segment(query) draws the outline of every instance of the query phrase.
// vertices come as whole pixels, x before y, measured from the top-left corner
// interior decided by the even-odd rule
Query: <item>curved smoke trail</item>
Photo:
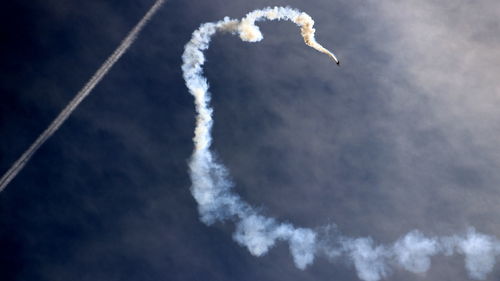
[[[316,42],[314,35],[313,20],[308,14],[289,8],[277,7],[250,12],[241,21],[227,18],[217,22],[203,24],[193,33],[192,38],[186,45],[182,65],[183,75],[190,93],[194,96],[197,115],[194,142],[195,147],[189,165],[192,182],[191,192],[198,204],[201,220],[208,225],[218,221],[230,219],[236,223],[236,230],[233,237],[236,242],[245,247],[255,256],[265,255],[278,241],[288,242],[295,265],[300,269],[304,269],[313,262],[316,256],[321,255],[331,260],[348,258],[355,267],[359,278],[366,281],[377,281],[389,274],[392,266],[399,266],[411,272],[422,273],[429,269],[432,255],[451,255],[457,253],[465,256],[465,266],[472,279],[484,279],[494,266],[495,258],[500,252],[500,243],[494,237],[478,233],[472,227],[466,234],[443,237],[427,237],[417,230],[411,231],[391,245],[375,245],[371,238],[353,238],[327,232],[323,234],[312,229],[297,227],[289,223],[281,223],[260,213],[231,190],[233,185],[228,178],[228,172],[224,166],[216,161],[210,149],[211,142],[212,114],[207,80],[203,77],[202,69],[205,59],[203,51],[207,49],[211,38],[216,32],[227,32],[239,35],[243,41],[256,42],[264,38],[255,22],[262,20],[289,20],[301,27],[301,33],[306,44],[329,56],[338,63],[336,56]]]
[[[109,71],[134,42],[144,27],[148,22],[161,7],[164,4],[165,0],[157,0],[144,16],[129,33],[114,52],[106,60],[86,84],[45,130],[39,136],[35,141],[19,158],[0,179],[0,192],[2,192],[6,187],[22,169],[38,149],[53,135],[72,113]]]

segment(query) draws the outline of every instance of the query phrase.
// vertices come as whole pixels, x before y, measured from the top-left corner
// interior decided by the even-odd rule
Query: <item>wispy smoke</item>
[[[109,71],[134,42],[144,27],[148,22],[161,7],[164,4],[165,0],[157,0],[144,16],[129,33],[114,52],[106,60],[86,84],[45,130],[39,136],[35,141],[19,158],[0,179],[0,192],[2,192],[21,170],[26,164],[37,150],[53,135],[72,113]]]
[[[193,33],[192,38],[186,45],[182,65],[183,75],[190,93],[194,96],[197,115],[194,142],[195,147],[189,165],[192,182],[191,192],[198,204],[201,220],[208,225],[217,221],[230,220],[235,222],[236,230],[233,237],[236,242],[247,248],[252,255],[261,256],[265,254],[279,241],[288,243],[295,265],[302,270],[314,262],[315,257],[322,256],[332,261],[339,259],[349,260],[355,268],[360,279],[367,281],[377,281],[390,274],[393,267],[397,266],[414,273],[424,273],[430,268],[432,256],[459,254],[465,256],[465,266],[472,279],[484,279],[493,269],[496,255],[500,254],[500,244],[495,238],[477,232],[471,228],[466,234],[443,237],[427,237],[418,230],[411,231],[391,245],[378,245],[370,238],[350,238],[331,231],[334,227],[327,227],[330,231],[321,231],[297,227],[289,223],[281,223],[262,214],[232,191],[233,184],[228,177],[228,171],[222,164],[217,162],[210,148],[211,143],[212,113],[208,83],[201,70],[205,60],[203,51],[207,49],[212,36],[218,32],[228,32],[239,36],[243,41],[254,42],[262,40],[263,36],[255,22],[262,20],[289,20],[301,27],[301,33],[306,44],[321,52],[325,53],[338,63],[335,55],[317,43],[314,37],[313,19],[308,15],[290,8],[276,7],[250,12],[241,21],[227,18],[217,22],[203,24]]]

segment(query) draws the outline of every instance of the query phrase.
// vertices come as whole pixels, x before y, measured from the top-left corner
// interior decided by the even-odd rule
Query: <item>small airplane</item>
[[[328,51],[325,53],[339,66],[340,66],[340,62],[334,54]]]

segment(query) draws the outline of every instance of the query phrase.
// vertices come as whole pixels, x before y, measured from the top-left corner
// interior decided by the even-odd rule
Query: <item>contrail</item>
[[[387,276],[395,265],[414,273],[424,273],[430,268],[431,256],[459,254],[465,256],[465,266],[471,279],[484,279],[493,269],[496,256],[500,254],[500,242],[494,237],[476,232],[474,228],[470,228],[465,234],[441,237],[427,237],[418,230],[413,230],[390,245],[376,245],[371,237],[353,238],[340,234],[333,225],[314,230],[309,228],[297,227],[289,223],[283,223],[264,215],[232,191],[233,186],[226,168],[216,160],[210,148],[212,140],[211,132],[213,120],[208,82],[203,75],[204,51],[208,49],[211,38],[216,32],[227,32],[239,35],[243,41],[254,42],[262,40],[263,36],[255,22],[262,20],[289,20],[298,25],[306,44],[328,56],[338,63],[336,56],[316,42],[314,35],[313,20],[309,15],[290,8],[276,7],[250,12],[241,21],[227,18],[217,22],[202,24],[193,34],[191,39],[185,46],[182,69],[187,88],[194,97],[196,112],[196,125],[194,135],[194,150],[189,163],[190,175],[192,182],[191,191],[198,205],[201,220],[209,226],[217,221],[231,220],[237,225],[233,238],[236,242],[248,249],[251,254],[258,256],[264,255],[279,241],[287,242],[295,264],[299,269],[304,269],[314,262],[315,256],[322,256],[332,261],[340,259],[350,261],[356,270],[359,278],[366,281],[377,281]]]
[[[145,15],[128,34],[115,51],[106,60],[86,84],[54,120],[49,126],[19,158],[3,176],[0,180],[0,191],[1,193],[26,164],[37,150],[52,136],[78,106],[82,102],[109,71],[113,66],[135,41],[144,27],[148,22],[161,7],[164,4],[165,0],[157,0]]]

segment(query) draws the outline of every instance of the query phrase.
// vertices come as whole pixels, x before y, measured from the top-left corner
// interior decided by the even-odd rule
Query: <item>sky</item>
[[[288,5],[308,13],[315,21],[317,41],[340,57],[340,68],[325,56],[304,45],[297,27],[289,22],[259,22],[265,40],[257,43],[243,42],[230,34],[216,35],[206,53],[205,74],[209,82],[214,110],[213,151],[228,169],[236,193],[267,216],[305,228],[318,229],[334,225],[344,236],[372,238],[375,244],[389,244],[417,228],[427,236],[462,235],[472,226],[479,232],[499,238],[500,154],[496,146],[500,139],[500,115],[496,112],[500,99],[496,75],[500,70],[498,1],[429,1],[313,0],[309,1],[169,0],[145,28],[136,42],[54,136],[48,140],[0,196],[0,280],[156,280],[360,280],[350,260],[319,257],[305,270],[296,269],[286,243],[277,243],[265,256],[255,257],[232,239],[235,226],[231,221],[219,222],[209,226],[200,221],[196,202],[191,194],[188,162],[193,150],[195,107],[182,78],[182,53],[193,32],[201,23],[220,20],[224,17],[240,18],[250,11],[269,6]],[[0,12],[2,42],[0,56],[0,171],[6,171],[74,96],[154,2],[144,0],[36,0],[6,3]],[[461,254],[450,257],[435,255],[428,273],[415,274],[395,267],[382,280],[470,280]],[[500,269],[497,265],[484,280],[498,280]]]

